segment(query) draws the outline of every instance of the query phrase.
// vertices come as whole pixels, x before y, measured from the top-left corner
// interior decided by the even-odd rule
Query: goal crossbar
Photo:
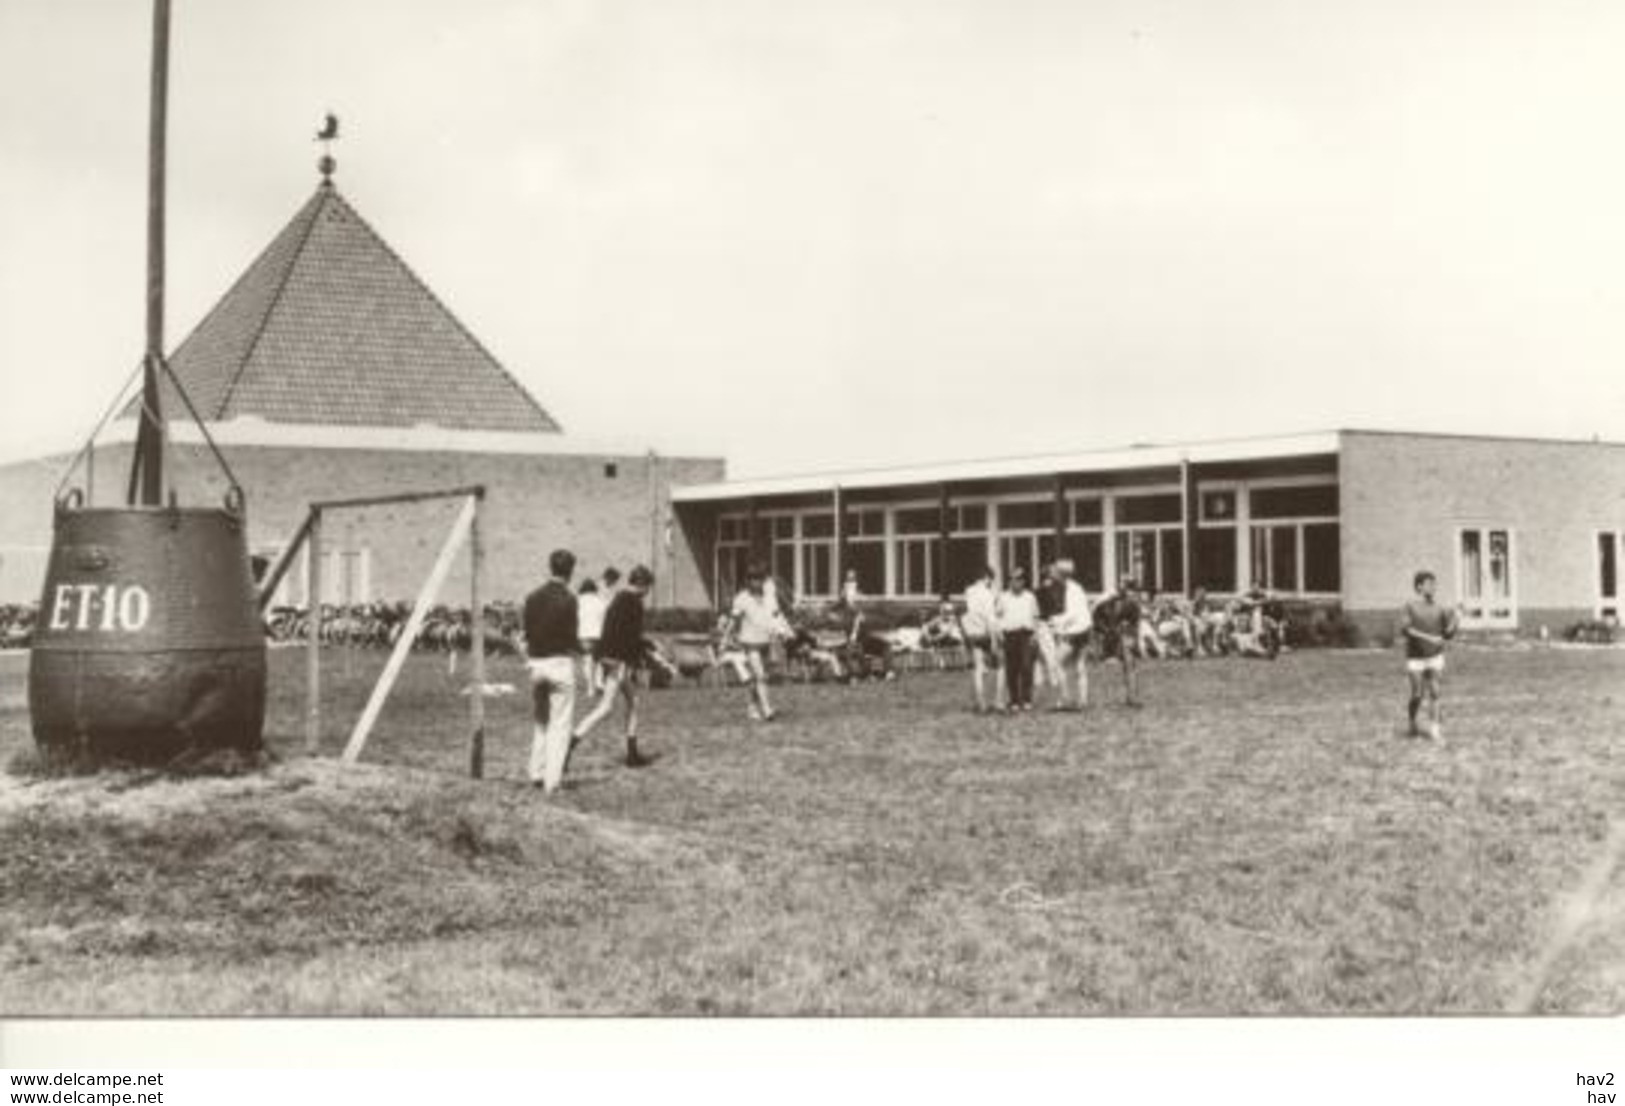
[[[306,593],[311,615],[308,620],[305,736],[307,753],[317,753],[321,738],[320,672],[322,568],[321,543],[323,515],[336,510],[450,499],[463,499],[463,504],[418,595],[410,615],[341,755],[347,765],[356,762],[430,609],[465,541],[470,549],[470,590],[472,663],[470,773],[475,779],[483,776],[485,659],[484,648],[484,605],[482,594],[483,548],[479,513],[486,489],[480,484],[447,489],[312,501],[307,514],[259,586],[258,605],[263,613],[301,550],[308,548]]]

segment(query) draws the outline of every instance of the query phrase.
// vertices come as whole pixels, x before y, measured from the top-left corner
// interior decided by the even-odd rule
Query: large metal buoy
[[[261,748],[266,684],[266,653],[247,548],[245,496],[217,448],[213,451],[231,487],[221,508],[180,507],[164,482],[165,425],[160,408],[160,379],[168,379],[213,449],[213,440],[163,357],[164,145],[169,2],[155,0],[148,239],[147,340],[139,425],[126,506],[88,506],[79,490],[58,491],[52,548],[30,658],[28,693],[34,738],[48,757],[154,763],[227,749],[251,754]]]
[[[63,501],[56,512],[54,540],[31,655],[28,690],[35,739],[49,753],[107,761],[153,762],[214,750],[258,751],[262,742],[267,656],[250,573],[239,501],[220,508],[87,508]]]

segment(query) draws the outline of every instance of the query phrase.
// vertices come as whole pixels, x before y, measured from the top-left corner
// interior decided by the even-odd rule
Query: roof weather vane
[[[325,183],[329,183],[336,166],[336,161],[331,155],[331,143],[339,137],[339,119],[333,112],[327,111],[322,128],[315,136],[315,140],[323,143],[323,153],[318,163]]]

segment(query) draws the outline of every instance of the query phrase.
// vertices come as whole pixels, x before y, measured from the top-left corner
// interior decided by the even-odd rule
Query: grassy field
[[[855,1015],[1426,1014],[1502,1012],[1532,996],[1537,1011],[1577,1013],[1625,1010],[1625,879],[1617,849],[1625,785],[1614,751],[1625,725],[1625,650],[1461,650],[1453,658],[1444,742],[1402,739],[1403,682],[1392,654],[1296,653],[1276,662],[1163,662],[1146,670],[1144,711],[1123,710],[1113,672],[1096,671],[1095,706],[1082,715],[977,718],[960,674],[915,673],[892,685],[780,687],[781,721],[749,725],[741,692],[684,688],[649,694],[644,734],[657,763],[637,772],[620,767],[618,731],[606,725],[572,765],[573,786],[549,800],[520,783],[529,734],[524,695],[492,699],[487,780],[466,779],[466,701],[441,658],[415,657],[359,767],[301,756],[300,654],[274,652],[269,770],[239,777],[177,780],[135,772],[43,781],[19,771],[0,777],[0,1006],[1,1014],[851,1014]],[[330,662],[328,754],[335,754],[382,658]],[[0,763],[31,760],[21,657],[0,658]],[[522,685],[522,669],[506,660],[492,677]]]

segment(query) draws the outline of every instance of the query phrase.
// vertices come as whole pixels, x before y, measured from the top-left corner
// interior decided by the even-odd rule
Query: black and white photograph
[[[898,1020],[1289,1022],[1605,1019],[1625,1011],[1625,646],[1625,7],[1597,2],[878,0],[799,4],[719,0],[212,0],[0,0],[0,1017],[28,1021],[189,1019]],[[1612,1092],[1569,1071],[1551,1101]]]

